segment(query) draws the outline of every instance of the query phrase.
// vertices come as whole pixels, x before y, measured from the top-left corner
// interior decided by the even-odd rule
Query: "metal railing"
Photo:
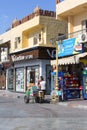
[[[60,40],[64,40],[70,38],[78,38],[83,34],[87,34],[87,28],[85,29],[79,30],[75,32],[69,33],[63,34],[65,35],[58,36],[57,40],[59,41]]]

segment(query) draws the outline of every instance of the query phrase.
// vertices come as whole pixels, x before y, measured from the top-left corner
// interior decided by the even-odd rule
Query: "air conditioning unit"
[[[81,43],[87,42],[87,34],[85,33],[81,33],[83,34],[79,34],[78,37],[78,42]]]

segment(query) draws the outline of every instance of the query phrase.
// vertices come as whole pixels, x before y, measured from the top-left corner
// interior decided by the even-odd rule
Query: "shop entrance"
[[[30,73],[30,82],[31,80],[34,84],[35,82],[35,70],[31,70]]]
[[[5,80],[6,82],[5,76],[5,72],[1,70],[0,71],[0,89],[5,89],[6,87],[6,83]]]
[[[48,65],[46,67],[46,94],[50,94],[51,92],[51,76],[52,66]]]
[[[80,88],[81,82],[80,84],[81,80],[81,69],[79,64],[69,64],[71,65],[67,65],[61,66],[59,70],[61,70],[60,73],[61,74],[62,71],[62,75],[60,75],[58,73],[59,79],[59,86],[61,90],[63,93],[63,100],[76,98],[80,98]]]

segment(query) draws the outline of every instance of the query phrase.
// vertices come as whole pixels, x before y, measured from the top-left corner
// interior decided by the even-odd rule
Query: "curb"
[[[87,110],[87,105],[83,105],[77,104],[79,105],[75,104],[67,103],[62,102],[64,103],[61,102],[57,104],[59,104],[60,105],[69,107],[82,109]]]

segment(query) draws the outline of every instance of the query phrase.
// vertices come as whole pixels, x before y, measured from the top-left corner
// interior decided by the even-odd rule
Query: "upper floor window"
[[[17,49],[18,45],[20,42],[20,37],[15,37],[15,49]]]
[[[41,37],[41,33],[37,34],[35,34],[33,40],[33,44],[35,45],[39,43],[40,41],[41,43],[42,38]]]
[[[33,43],[35,46],[38,42],[38,36],[36,34],[33,39]]]
[[[39,43],[41,40],[41,33],[39,33]]]

